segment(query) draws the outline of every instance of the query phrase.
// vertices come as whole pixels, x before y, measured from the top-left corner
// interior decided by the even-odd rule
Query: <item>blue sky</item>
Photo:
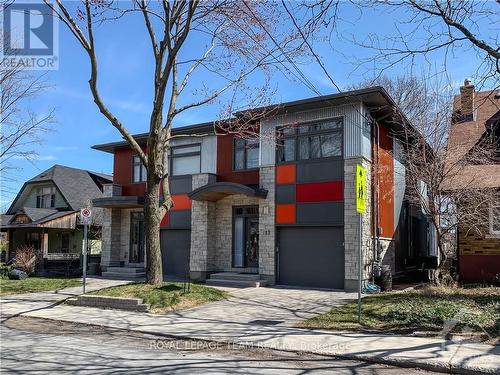
[[[88,87],[89,67],[87,56],[63,24],[59,25],[59,70],[48,73],[47,78],[51,88],[28,104],[40,113],[55,107],[56,123],[38,150],[41,157],[33,164],[22,160],[15,160],[17,182],[8,187],[15,192],[1,196],[0,207],[5,208],[24,181],[55,164],[59,164],[106,173],[112,172],[112,155],[89,148],[93,145],[121,139],[118,133],[98,111],[93,101]],[[152,89],[151,78],[152,56],[142,20],[128,18],[100,26],[96,31],[100,68],[100,90],[105,101],[132,133],[147,131]],[[356,58],[366,56],[367,52],[349,43],[350,35],[362,38],[375,30],[382,35],[393,32],[397,14],[383,14],[367,10],[362,14],[344,4],[342,15],[345,21],[341,23],[338,31],[331,39],[316,43],[315,47],[328,70],[341,87],[355,83],[373,74],[368,66],[359,67],[354,74]],[[465,77],[471,76],[480,62],[472,51],[465,49],[461,53],[449,57],[448,73],[453,85],[458,87]],[[278,102],[316,96],[313,92],[299,82],[294,82],[281,74],[273,78],[276,89],[273,101]],[[215,104],[188,112],[176,121],[177,126],[217,119],[219,108]],[[337,92],[317,65],[309,63],[299,67],[323,94]],[[439,70],[443,60],[442,54],[436,54],[431,61],[417,63],[417,68]],[[407,65],[399,65],[387,73],[394,76],[407,72]],[[199,83],[211,84],[199,77]],[[197,48],[195,42],[186,48]]]

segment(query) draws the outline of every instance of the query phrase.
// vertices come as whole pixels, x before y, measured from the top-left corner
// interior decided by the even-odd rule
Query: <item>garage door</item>
[[[279,283],[285,285],[325,288],[343,289],[344,279],[344,264],[343,231],[342,227],[287,228],[279,228],[278,235],[278,241]]]
[[[191,237],[190,230],[165,229],[161,231],[161,242],[162,262],[164,278],[168,278],[183,279],[187,278],[189,270],[189,257]]]

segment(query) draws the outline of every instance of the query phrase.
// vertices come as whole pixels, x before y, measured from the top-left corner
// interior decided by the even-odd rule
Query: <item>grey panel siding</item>
[[[311,228],[281,227],[278,232],[278,272],[278,283],[288,285],[325,288],[344,289],[344,267],[343,228],[325,228],[317,227]]]
[[[313,110],[291,113],[273,117],[267,118],[261,121],[261,130],[262,128],[260,159],[261,166],[275,164],[275,141],[273,141],[273,133],[276,126],[310,121],[323,120],[342,116],[344,129],[343,135],[344,153],[344,157],[349,158],[351,157],[364,156],[370,160],[370,149],[366,144],[369,140],[369,118],[368,110],[362,102],[321,108]]]
[[[191,235],[191,230],[166,229],[162,229],[160,234],[163,272],[164,274],[164,278],[178,278],[185,279],[189,272],[189,258]]]
[[[296,224],[309,225],[315,224],[318,225],[323,225],[327,224],[332,225],[343,225],[344,219],[344,206],[343,202],[320,202],[316,203],[297,203],[296,208]]]
[[[276,203],[295,203],[295,185],[277,185],[276,188]]]
[[[171,211],[170,214],[169,227],[172,228],[183,228],[187,229],[191,227],[191,211],[189,210],[181,210],[177,211]]]
[[[314,182],[338,180],[343,180],[344,174],[344,161],[340,159],[335,160],[329,160],[309,162],[299,162],[296,167],[297,171],[297,176],[296,177],[297,183],[306,182]]]
[[[188,193],[192,191],[192,176],[183,176],[181,177],[172,177],[170,182],[170,186],[171,194],[181,194]]]

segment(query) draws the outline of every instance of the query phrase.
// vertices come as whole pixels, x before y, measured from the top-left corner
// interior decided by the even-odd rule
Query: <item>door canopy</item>
[[[189,193],[189,197],[193,200],[204,201],[216,201],[228,196],[240,194],[246,196],[266,199],[268,191],[257,187],[253,187],[241,184],[229,182],[217,182],[205,185],[198,188]]]

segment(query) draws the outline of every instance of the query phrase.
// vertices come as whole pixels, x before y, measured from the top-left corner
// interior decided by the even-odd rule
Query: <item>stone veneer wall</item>
[[[276,257],[275,248],[275,237],[275,166],[260,167],[260,187],[269,191],[266,199],[259,199],[259,272],[262,278],[267,280],[271,284],[276,283],[275,261]]]
[[[121,220],[121,209],[103,209],[102,238],[101,267],[104,272],[107,268],[107,267],[120,265],[120,254]],[[103,188],[103,197],[109,197],[121,195],[121,187],[114,184],[105,184]]]
[[[371,267],[373,255],[373,239],[371,233],[371,163],[367,160],[363,158],[351,158],[345,160],[344,167],[344,230],[345,264],[344,287],[345,291],[356,291],[358,288],[359,261],[358,263],[359,242],[359,215],[356,210],[355,195],[355,180],[356,164],[362,164],[367,170],[366,180],[367,186],[367,209],[365,214],[363,214],[362,225],[363,272],[363,280],[364,284],[371,276]]]

